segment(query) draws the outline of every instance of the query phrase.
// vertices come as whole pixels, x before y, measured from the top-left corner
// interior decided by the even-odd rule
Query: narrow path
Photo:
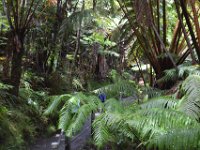
[[[71,149],[69,150],[81,150],[85,145],[91,137],[91,117],[90,117],[85,124],[82,130],[79,134],[72,138],[71,143],[70,141],[71,145],[70,147]]]
[[[38,139],[35,143],[35,144],[30,147],[29,150],[49,150],[54,149],[61,150],[65,150],[65,139],[64,135],[58,134],[55,135],[55,136],[45,139]],[[53,148],[56,147],[58,148]]]
[[[66,144],[67,142],[64,135],[60,134],[56,134],[55,136],[45,139],[38,139],[35,143],[35,144],[31,146],[28,150],[56,150],[65,150]],[[90,138],[91,136],[91,118],[89,117],[80,133],[73,137],[69,142],[70,144],[68,150],[81,150],[85,145]]]

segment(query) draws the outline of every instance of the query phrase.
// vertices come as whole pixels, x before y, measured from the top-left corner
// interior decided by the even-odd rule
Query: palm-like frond
[[[143,96],[147,95],[148,97],[148,99],[153,99],[151,98],[159,97],[164,94],[165,91],[163,90],[158,89],[151,87],[143,87],[141,88],[142,94]]]
[[[119,101],[113,98],[109,99],[107,99],[105,103],[105,107],[106,111],[111,112],[116,112],[117,111],[118,112],[123,111],[124,108],[123,107]]]
[[[168,96],[164,96],[166,97],[160,97],[154,98],[150,100],[149,100],[146,102],[140,105],[142,109],[158,108],[175,108],[178,102],[177,99],[172,98]]]
[[[72,136],[78,132],[79,131],[80,131],[83,126],[85,122],[93,111],[96,111],[97,109],[102,107],[102,104],[98,97],[90,95],[91,96],[88,96],[82,93],[77,93],[73,95],[66,94],[59,96],[54,96],[54,98],[52,102],[49,106],[45,112],[45,114],[50,114],[57,110],[59,105],[62,103],[63,103],[62,108],[60,112],[59,122],[58,126],[60,130],[61,129],[65,131],[68,136]]]
[[[102,92],[106,94],[108,98],[115,97],[113,98],[118,98],[122,95],[126,97],[129,96],[131,96],[136,95],[137,97],[137,88],[135,83],[131,81],[121,79],[121,80],[98,89],[93,92],[96,93],[100,93]]]
[[[119,143],[123,141],[122,139],[126,140],[135,141],[135,142],[139,140],[143,145],[144,145],[148,144],[149,140],[150,140],[158,136],[165,134],[172,129],[178,128],[187,128],[195,126],[199,126],[195,119],[191,118],[183,113],[176,111],[177,110],[158,108],[152,108],[148,109],[144,108],[145,109],[134,111],[126,111],[126,109],[123,109],[123,111],[119,111],[115,110],[114,112],[107,111],[95,120],[94,125],[93,123],[94,129],[95,141],[96,145],[100,147],[109,142]],[[120,141],[118,137],[118,136],[120,135]],[[102,131],[99,131],[101,127]]]
[[[94,140],[96,145],[100,148],[107,144],[108,142],[112,142],[114,138],[109,130],[109,128],[107,124],[105,118],[104,120],[104,116],[106,115],[102,114],[101,115],[97,117],[93,123],[94,133],[93,132],[94,136]]]
[[[197,94],[199,94],[200,82],[200,76],[196,75],[192,75],[190,76],[184,81],[182,85],[182,89],[186,92],[187,95],[196,97],[200,95]]]
[[[165,76],[160,79],[159,82],[165,81],[163,82],[171,81],[175,81],[177,79],[184,79],[190,75],[200,75],[200,70],[199,65],[192,65],[187,63],[185,64],[180,65],[176,68],[179,70],[174,69],[170,69],[165,71]]]
[[[52,113],[57,110],[58,110],[58,106],[62,103],[62,101],[69,99],[69,97],[72,95],[66,94],[58,96],[53,96],[49,99],[51,99],[51,103],[50,104],[44,113],[47,115]]]
[[[67,130],[69,126],[72,119],[72,115],[69,109],[68,111],[65,107],[64,109],[62,109],[60,113],[58,127],[59,129],[63,129],[65,132]]]
[[[75,12],[66,18],[64,20],[60,29],[60,31],[59,31],[61,36],[64,37],[64,36],[70,34],[68,33],[76,30],[77,30],[80,25],[81,21],[85,26],[91,23],[94,18],[94,14],[92,13],[94,13],[92,9],[87,9],[85,10]],[[69,30],[70,29],[72,30]]]
[[[184,112],[197,119],[199,119],[200,115],[200,76],[196,75],[191,75],[184,81],[182,85],[182,89],[185,93],[185,95],[180,102],[179,106],[179,110],[183,111]]]
[[[157,81],[160,82],[174,81],[178,78],[177,74],[177,70],[173,68],[173,69],[166,70],[164,71],[165,75],[160,79]]]
[[[156,148],[160,150],[184,150],[195,149],[199,149],[200,131],[199,125],[198,127],[182,128],[173,129],[163,134],[157,136],[150,140],[148,146],[150,148]]]
[[[69,121],[71,122],[71,123],[69,127],[66,131],[68,136],[72,137],[70,136],[72,136],[81,130],[84,124],[92,112],[97,110],[98,106],[93,104],[87,103],[89,104],[85,104],[81,106],[77,113],[77,114],[74,115],[73,118],[74,116],[73,120],[74,122]]]
[[[198,123],[193,119],[187,116],[182,113],[178,112],[174,110],[162,109],[148,109],[146,110],[142,110],[135,113],[132,118],[135,118],[133,119],[127,119],[126,123],[127,121],[128,126],[134,130],[136,135],[137,135],[142,142],[144,144],[154,137],[158,135],[166,133],[168,131],[177,127],[184,128],[182,127],[189,126],[198,125]]]

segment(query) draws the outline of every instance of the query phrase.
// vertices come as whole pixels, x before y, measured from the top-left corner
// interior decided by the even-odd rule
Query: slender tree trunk
[[[191,56],[193,64],[195,64],[196,63],[195,56],[193,52],[192,46],[191,46],[189,38],[188,38],[186,30],[182,19],[178,5],[178,4],[175,0],[175,3],[176,7],[179,20],[181,24],[182,29],[184,36],[185,39],[187,44],[190,51]]]
[[[81,25],[78,27],[80,27],[77,32],[77,36],[76,47],[74,55],[74,62],[75,66],[78,66],[78,60],[77,59],[80,48],[80,43],[81,29]]]
[[[96,0],[93,0],[93,11],[97,10],[96,9],[97,0],[96,2]]]
[[[77,36],[76,47],[74,55],[74,62],[75,66],[78,66],[77,59],[78,54],[80,49],[80,43],[81,45],[80,40],[81,36],[82,24],[82,20],[83,22],[82,17],[79,21],[79,25],[77,31]],[[85,8],[85,0],[83,0],[82,5],[81,11],[83,11]]]
[[[167,1],[163,0],[163,42],[165,45],[166,47],[167,41],[167,34],[166,36],[167,32],[167,28],[166,17],[166,2]]]
[[[199,18],[198,15],[198,11],[196,9],[195,4],[195,0],[191,0],[191,5],[193,13],[194,19],[193,18],[194,22],[194,25],[196,30],[198,42],[199,48],[200,46],[200,27],[198,19]]]
[[[198,58],[199,64],[200,62],[200,48],[197,42],[193,28],[189,18],[189,14],[188,14],[186,6],[184,1],[182,0],[180,0],[180,5],[182,9],[183,14],[185,18],[189,31],[192,39],[192,41],[196,50],[196,51]],[[176,1],[178,0],[174,0]]]
[[[56,43],[58,39],[58,34],[60,26],[63,20],[63,8],[62,10],[63,6],[62,8],[63,5],[62,0],[57,0],[57,7],[55,17],[56,15],[56,19],[53,26],[54,27],[53,30],[52,42],[50,46],[52,50],[50,62],[50,65],[49,65],[47,73],[49,73],[49,74],[53,72],[55,68],[53,67],[55,67],[54,62],[56,58]]]
[[[105,79],[108,71],[108,66],[106,61],[106,57],[104,55],[98,54],[98,70],[99,68],[98,73],[98,77],[100,80]]]
[[[155,1],[157,2],[157,29],[160,36],[160,0]],[[161,52],[161,46],[159,41],[157,37],[156,39],[157,44],[158,48],[158,51]]]

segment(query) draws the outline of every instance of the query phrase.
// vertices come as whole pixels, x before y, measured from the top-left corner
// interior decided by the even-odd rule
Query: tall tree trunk
[[[183,14],[185,18],[186,22],[187,25],[191,36],[192,41],[196,50],[196,51],[198,58],[199,64],[200,62],[200,48],[197,42],[195,35],[194,30],[190,21],[189,15],[187,10],[185,2],[182,0],[180,0],[180,5],[182,9]]]
[[[167,41],[167,34],[166,36],[167,32],[167,28],[166,17],[166,2],[167,1],[163,0],[163,42],[165,45],[166,47]]]
[[[198,15],[198,11],[196,9],[195,4],[195,0],[191,0],[191,5],[194,18],[193,21],[194,19],[194,25],[196,30],[198,42],[199,48],[200,46],[200,27],[198,19],[199,18]]]
[[[80,47],[80,43],[81,45],[80,41],[81,37],[82,23],[83,19],[81,18],[79,21],[78,30],[77,28],[77,33],[76,48],[74,54],[74,65],[78,67],[78,63],[76,62],[78,61],[77,58],[79,53]],[[84,11],[85,7],[85,0],[82,1],[82,6],[81,11]]]
[[[98,54],[98,77],[100,80],[104,80],[106,78],[108,70],[108,65],[107,64],[105,55]]]
[[[182,29],[184,36],[185,39],[187,44],[190,51],[191,56],[193,64],[195,64],[196,63],[195,56],[193,52],[192,45],[191,46],[190,41],[188,37],[187,32],[184,25],[180,12],[177,1],[175,1],[176,8],[178,16]]]
[[[14,36],[14,47],[12,60],[11,75],[11,84],[13,87],[11,91],[15,96],[18,96],[19,92],[20,82],[22,71],[22,59],[24,52],[24,47],[23,42],[24,44],[24,38],[23,34],[21,35],[19,34],[18,36],[18,34]]]
[[[78,57],[78,56],[80,48],[80,42],[81,30],[81,26],[80,24],[78,31],[77,30],[77,35],[76,46],[74,54],[74,64],[77,68],[78,66],[78,59],[77,61]]]

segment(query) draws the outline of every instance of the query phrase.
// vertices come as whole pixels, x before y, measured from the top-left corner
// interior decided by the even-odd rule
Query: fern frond
[[[180,65],[178,67],[178,77],[181,78],[185,78],[191,75],[196,75],[200,74],[200,69],[199,65],[184,64]]]
[[[196,119],[197,120],[199,119],[200,115],[200,103],[199,99],[194,99],[190,100],[186,95],[185,97],[183,97],[179,104],[178,109],[180,111]]]
[[[94,130],[94,137],[95,145],[96,145],[100,148],[107,144],[109,142],[115,141],[114,140],[114,138],[109,130],[109,127],[107,126],[104,114],[102,114],[96,118],[92,125]]]
[[[106,94],[108,98],[113,98],[111,97],[118,98],[119,98],[121,93],[124,97],[129,96],[136,95],[137,97],[137,90],[136,86],[134,82],[131,82],[127,80],[121,80],[115,83],[111,84],[108,85],[93,91],[94,93],[98,93],[102,92]]]
[[[183,113],[172,109],[167,109],[156,108],[152,109],[146,109],[138,111],[134,114],[135,116],[144,117],[143,120],[147,119],[147,121],[149,120],[152,124],[153,125],[162,125],[163,128],[167,127],[172,128],[177,126],[175,125],[181,126],[197,124],[196,120]]]
[[[67,109],[65,109],[65,108],[61,110],[59,118],[58,127],[58,128],[64,130],[65,132],[68,128],[71,122],[72,116],[71,111]]]
[[[131,128],[132,128],[141,140],[146,141],[151,138],[158,135],[163,134],[167,131],[178,127],[182,128],[186,126],[189,127],[197,126],[199,124],[194,119],[189,117],[182,113],[174,110],[168,109],[149,109],[145,110],[138,111],[134,114],[130,115],[126,122],[129,126]],[[133,118],[135,119],[130,119]]]
[[[200,76],[196,75],[192,75],[190,76],[183,82],[182,87],[183,90],[187,92],[186,93],[187,95],[197,97],[200,92]]]
[[[182,99],[179,104],[179,108],[178,109],[189,115],[194,118],[199,119],[200,115],[200,76],[196,75],[191,75],[184,81],[182,85],[182,89],[185,93],[185,95]]]
[[[81,130],[84,125],[86,121],[89,117],[92,112],[93,111],[97,110],[98,107],[96,105],[92,104],[85,104],[79,108],[78,112],[75,116],[74,122],[70,124],[72,125],[67,129],[66,133],[67,131],[67,135],[71,137],[72,136]]]
[[[200,128],[198,125],[197,127],[187,128],[179,128],[170,130],[167,132],[163,134],[161,134],[148,141],[148,148],[157,148],[160,150],[180,150],[199,149],[200,147],[199,143],[200,139]]]
[[[192,75],[200,75],[200,69],[198,65],[193,65],[185,63],[185,64],[180,65],[176,68],[179,70],[174,69],[170,69],[165,71],[165,76],[158,81],[161,82],[173,81],[179,78],[181,79],[185,78],[184,79],[189,76]]]
[[[178,102],[179,101],[175,99],[168,96],[162,96],[164,97],[159,97],[151,99],[144,103],[140,105],[142,109],[158,108],[175,108]]]
[[[65,94],[67,95],[56,96],[56,99],[51,103],[49,107],[46,111],[45,114],[48,114],[54,112],[58,107],[61,102],[63,102],[63,104],[62,108],[60,112],[59,121],[58,127],[66,132],[67,135],[71,137],[72,136],[81,130],[86,121],[92,112],[98,111],[96,110],[99,108],[103,108],[103,105],[97,96],[92,96],[94,95],[89,96],[80,92],[73,95],[71,95]]]
[[[141,88],[142,92],[142,95],[148,95],[149,100],[150,99],[161,96],[162,95],[163,95],[165,91],[163,90],[158,89],[150,87],[143,87]]]
[[[68,100],[71,96],[70,94],[66,94],[58,96],[53,96],[49,99],[51,99],[51,102],[47,109],[45,110],[44,114],[48,115],[51,114],[57,110],[59,105],[60,105],[62,101]]]
[[[105,107],[106,111],[111,112],[117,112],[115,111],[119,112],[123,112],[123,108],[120,102],[117,100],[113,98],[109,99],[107,99],[105,103]]]
[[[175,69],[168,69],[170,70],[165,70],[164,72],[165,74],[162,78],[157,81],[159,82],[165,82],[170,81],[174,81],[178,78],[177,74],[177,70]]]

